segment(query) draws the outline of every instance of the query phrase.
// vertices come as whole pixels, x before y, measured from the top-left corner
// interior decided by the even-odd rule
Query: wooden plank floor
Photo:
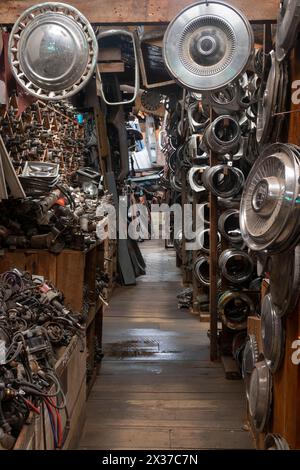
[[[136,287],[123,287],[116,290],[104,320],[104,335],[105,355],[101,368],[101,372],[90,395],[87,406],[87,419],[80,446],[81,449],[234,449],[252,448],[252,442],[248,433],[242,429],[245,412],[243,385],[242,381],[226,381],[221,365],[209,362],[209,344],[207,336],[208,324],[200,323],[197,317],[184,310],[178,310],[176,295],[180,288],[180,273],[175,264],[174,251],[165,250],[161,243],[152,241],[141,245],[148,267],[146,276],[140,279]]]

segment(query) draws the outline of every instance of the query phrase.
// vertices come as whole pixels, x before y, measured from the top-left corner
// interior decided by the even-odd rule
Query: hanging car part
[[[247,332],[245,331],[240,331],[234,335],[232,342],[232,355],[236,362],[239,370],[242,371],[243,356],[247,340]]]
[[[205,187],[215,195],[222,198],[231,198],[238,195],[242,188],[244,184],[244,176],[241,170],[235,167],[229,166],[225,164],[221,164],[209,168],[204,172],[203,177],[203,183]]]
[[[270,55],[271,59],[271,66],[266,84],[262,83],[261,87],[260,96],[258,102],[258,107],[256,128],[256,134],[257,142],[261,145],[267,143],[272,130],[273,122],[273,115],[275,112],[278,98],[280,78],[280,68],[275,56],[274,51],[271,51]]]
[[[276,40],[275,45],[276,57],[278,61],[282,61],[290,50],[294,46],[299,32],[300,22],[300,0],[281,0],[279,10],[277,21]]]
[[[189,123],[191,130],[193,133],[198,132],[206,128],[210,121],[209,116],[207,116],[203,110],[204,109],[201,109],[199,101],[194,101],[193,103],[189,104],[187,112]]]
[[[272,398],[272,378],[270,370],[267,365],[266,361],[262,361],[256,363],[251,375],[249,393],[249,410],[251,418],[255,428],[258,432],[262,432],[266,427],[268,423],[270,415]]]
[[[108,101],[105,95],[103,83],[99,67],[96,67],[96,70],[99,83],[99,88],[101,96],[103,100],[107,105],[112,106],[116,106],[129,104],[134,103],[136,99],[139,92],[140,87],[139,68],[138,63],[136,37],[134,33],[126,30],[116,30],[114,29],[110,30],[105,30],[101,32],[96,36],[99,42],[99,47],[101,47],[101,39],[118,36],[122,42],[122,36],[130,38],[132,42],[134,54],[135,69],[135,78],[134,91],[133,95],[129,100],[112,102]]]
[[[170,183],[171,187],[174,191],[181,192],[182,188],[182,184],[177,172],[171,172],[170,175]]]
[[[277,314],[277,312],[273,302],[271,294],[267,294],[262,301],[261,314],[261,330],[264,356],[267,364],[273,374],[279,369],[284,352],[284,332],[281,318]]]
[[[300,289],[300,247],[298,244],[294,249],[294,250],[280,254],[274,255],[271,258],[270,285],[270,293],[278,316],[281,317],[294,311],[298,302]],[[279,265],[281,269],[277,269]]]
[[[229,115],[223,115],[216,118],[207,128],[204,135],[205,141],[210,149],[215,152],[220,154],[224,154],[228,153],[235,154],[238,150],[240,143],[241,135],[241,131],[239,123],[236,119]]]
[[[242,369],[242,376],[244,380],[246,391],[246,396],[249,401],[249,392],[251,375],[255,366],[258,361],[259,353],[257,341],[255,335],[249,333],[243,354]]]
[[[200,283],[206,286],[210,286],[209,265],[209,257],[203,255],[198,257],[195,261],[193,270],[196,278]]]
[[[240,226],[243,239],[251,249],[255,251],[266,250],[271,253],[279,252],[292,248],[298,242],[300,233],[299,228],[300,223],[298,198],[299,194],[299,149],[295,146],[284,144],[273,144],[265,149],[253,166],[248,176],[242,197],[240,209]]]
[[[243,109],[249,108],[249,101],[246,100],[246,96],[241,87],[239,83],[233,83],[235,84],[230,84],[225,88],[219,91],[213,91],[205,95],[205,99],[207,100],[209,104],[217,114],[229,114],[236,113]]]
[[[88,21],[78,10],[71,6],[63,3],[50,2],[36,5],[26,10],[19,18],[12,28],[9,41],[8,55],[13,74],[17,81],[28,93],[42,100],[60,100],[68,98],[81,90],[86,84],[94,72],[98,55],[98,44],[92,27]]]
[[[163,98],[161,94],[154,90],[151,90],[147,91],[143,91],[143,92],[141,96],[141,102],[145,110],[152,112],[153,111],[157,111],[161,105],[163,100]]]
[[[145,32],[144,26],[138,26],[138,40],[137,47],[140,70],[141,70],[141,75],[143,86],[147,89],[152,89],[172,85],[174,85],[174,80],[170,80],[169,74],[165,68],[162,53],[162,48],[159,46],[147,41],[155,40],[163,38],[163,33],[162,29],[158,34],[152,31]],[[149,67],[149,63],[151,64],[151,68]],[[153,73],[153,69],[155,69],[155,73]]]
[[[191,188],[194,192],[201,192],[206,191],[206,189],[203,185],[202,180],[203,172],[209,167],[206,165],[203,165],[199,166],[194,166],[189,170],[188,174],[188,178],[189,184]]]
[[[191,5],[181,11],[169,25],[164,37],[164,58],[168,71],[181,86],[196,91],[209,91],[223,88],[237,78],[245,69],[252,54],[254,42],[252,28],[246,17],[238,10],[231,6],[219,1],[212,0],[208,2],[204,1]]]
[[[199,217],[199,221],[200,220],[206,225],[210,225],[210,207],[208,202],[205,202],[207,203],[197,205],[197,217]]]
[[[267,435],[265,439],[265,450],[279,450],[281,451],[286,450],[290,450],[289,444],[287,442],[280,434],[270,434],[272,433],[268,434]]]
[[[218,227],[220,232],[228,241],[234,245],[238,245],[244,242],[241,234],[239,222],[239,210],[235,209],[229,209],[221,214],[218,221]]]
[[[255,308],[254,304],[252,300],[249,296],[242,292],[230,291],[226,291],[220,296],[218,304],[218,312],[222,321],[225,326],[231,330],[242,330],[247,328],[247,317],[255,312]]]
[[[222,252],[219,258],[219,267],[223,275],[226,279],[234,284],[241,284],[248,281],[252,277],[254,267],[252,259],[247,252],[241,250],[235,249],[227,249]]]
[[[197,234],[197,244],[200,250],[205,253],[209,253],[210,247],[210,229],[205,229],[203,230]],[[221,237],[219,232],[217,232],[218,245],[219,245],[221,241]]]

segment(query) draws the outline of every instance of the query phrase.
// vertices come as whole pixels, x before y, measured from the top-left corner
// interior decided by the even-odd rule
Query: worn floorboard
[[[89,398],[87,408],[87,421],[80,445],[81,449],[233,449],[252,448],[252,442],[248,433],[242,429],[245,415],[243,385],[242,381],[226,381],[221,363],[210,363],[209,356],[208,325],[199,322],[198,318],[187,311],[178,309],[176,295],[181,288],[180,273],[175,264],[175,253],[171,250],[165,250],[161,243],[152,241],[141,245],[147,265],[147,275],[140,278],[136,287],[124,287],[116,289],[110,306],[105,315],[104,324],[104,345],[105,353],[100,372]]]

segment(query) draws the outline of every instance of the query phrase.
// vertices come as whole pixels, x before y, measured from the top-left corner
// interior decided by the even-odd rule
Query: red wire
[[[52,408],[52,405],[53,407],[52,403],[51,403],[49,398],[45,398],[45,402],[48,410],[52,417],[54,427],[55,425],[55,418]],[[57,430],[55,428],[54,430],[55,434],[57,434]]]
[[[56,418],[58,434],[58,447],[61,448],[62,446],[63,436],[62,425],[61,416],[58,409],[55,407],[55,403],[53,398],[48,398],[48,400],[56,413]]]
[[[35,406],[32,402],[27,399],[24,398],[24,400],[29,409],[30,409],[36,413],[36,414],[40,415],[40,409]]]

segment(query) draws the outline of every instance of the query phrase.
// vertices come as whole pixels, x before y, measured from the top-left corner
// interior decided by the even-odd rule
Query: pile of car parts
[[[39,276],[32,276],[27,273],[14,269],[4,273],[0,277],[0,338],[4,346],[1,350],[0,377],[0,448],[12,449],[19,434],[29,415],[30,411],[39,415],[42,406],[50,415],[56,414],[58,424],[61,419],[61,413],[67,413],[67,404],[61,385],[54,368],[60,346],[67,346],[76,334],[83,339],[84,335],[83,319],[82,315],[69,309],[64,303],[63,294],[50,283]],[[65,438],[59,426],[53,423],[54,448],[62,448]]]

